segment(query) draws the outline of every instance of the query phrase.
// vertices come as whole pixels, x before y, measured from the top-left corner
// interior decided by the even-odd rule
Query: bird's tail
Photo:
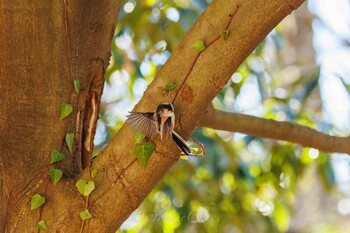
[[[175,142],[178,146],[186,155],[190,155],[191,154],[191,150],[187,142],[180,136],[174,131],[172,131],[172,137]]]

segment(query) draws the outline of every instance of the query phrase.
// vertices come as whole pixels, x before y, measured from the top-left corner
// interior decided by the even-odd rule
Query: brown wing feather
[[[148,137],[154,138],[156,135],[157,131],[157,127],[156,122],[153,117],[154,113],[152,112],[140,113],[142,112],[130,112],[130,114],[127,119],[125,123],[129,125],[132,129],[145,135]]]

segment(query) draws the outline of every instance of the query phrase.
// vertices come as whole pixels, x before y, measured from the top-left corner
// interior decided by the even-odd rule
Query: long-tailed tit
[[[154,138],[159,133],[161,140],[166,139],[172,138],[181,150],[187,155],[191,155],[191,150],[189,146],[186,141],[179,136],[174,130],[175,124],[175,119],[174,108],[172,104],[168,102],[163,103],[159,104],[155,112],[131,112],[126,122],[132,129],[146,135],[147,137]]]

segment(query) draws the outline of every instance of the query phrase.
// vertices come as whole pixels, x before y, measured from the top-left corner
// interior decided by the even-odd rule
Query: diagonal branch
[[[199,125],[215,129],[242,133],[260,137],[286,141],[299,144],[305,147],[310,147],[327,152],[333,152],[346,153],[350,155],[350,137],[341,137],[331,136],[317,131],[308,127],[293,123],[287,122],[281,122],[237,113],[231,113],[219,111],[210,106],[201,119]]]
[[[150,84],[134,111],[153,111],[159,103],[173,100],[177,116],[176,131],[185,138],[189,136],[197,124],[200,117],[210,104],[212,100],[224,86],[230,78],[235,70],[252,51],[281,20],[302,4],[305,0],[277,0],[273,1],[255,0],[216,0],[211,3],[192,27]],[[106,227],[106,232],[111,232],[120,226],[142,201],[176,161],[180,154],[180,152],[173,142],[161,142],[155,138],[156,149],[149,160],[147,168],[143,167],[139,161],[134,162],[133,148],[135,143],[132,130],[127,127],[122,127],[108,145],[93,162],[92,169],[99,171],[94,179],[96,187],[91,197],[94,202],[90,209],[91,213],[103,213],[107,216],[112,216],[99,221],[95,220],[90,222],[92,228],[101,224]],[[208,47],[198,55],[198,51],[190,47],[199,40],[203,40]],[[179,85],[167,95],[163,94],[162,89],[171,81]],[[218,37],[224,29],[230,32],[227,38]],[[88,179],[90,175],[87,168],[82,172],[81,177]],[[237,9],[236,14],[232,14]],[[230,22],[228,27],[226,22]],[[177,96],[176,101],[173,96]]]

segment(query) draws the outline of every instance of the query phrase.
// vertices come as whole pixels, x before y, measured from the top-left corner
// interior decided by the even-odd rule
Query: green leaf
[[[92,158],[94,158],[98,156],[100,152],[101,151],[93,151],[92,156]]]
[[[97,170],[93,169],[91,172],[91,178],[95,178],[97,174]]]
[[[31,203],[31,210],[37,209],[38,208],[45,203],[46,199],[45,197],[40,195],[41,194],[35,194],[32,196]]]
[[[72,153],[72,149],[74,142],[74,133],[67,133],[65,137],[65,140],[70,152]]]
[[[57,150],[52,150],[51,154],[50,158],[51,156],[51,162],[49,163],[53,163],[63,160],[65,157],[65,155]]]
[[[144,141],[145,135],[136,131],[135,130],[133,135],[135,139],[136,144],[137,143],[142,143],[143,139]]]
[[[227,29],[223,30],[220,34],[221,38],[225,40],[228,36],[229,32],[229,31],[230,30]]]
[[[37,229],[42,230],[47,230],[47,227],[44,221],[43,220],[39,221],[39,222],[36,226]]]
[[[143,166],[146,167],[148,163],[148,161],[153,152],[155,148],[155,144],[152,142],[147,142],[144,144],[138,144],[140,143],[135,144],[134,149],[134,153],[135,155],[140,161]]]
[[[92,181],[86,181],[82,179],[78,180],[75,186],[77,187],[79,192],[80,192],[80,194],[84,196],[88,196],[95,188],[94,182]]]
[[[192,45],[191,47],[196,50],[199,51],[204,51],[206,48],[205,42],[203,40],[199,40],[197,41],[193,44]]]
[[[80,83],[80,81],[78,80],[74,80],[74,88],[77,94],[79,94],[81,88]]]
[[[90,219],[92,217],[91,214],[90,214],[88,209],[85,210],[81,212],[80,213],[80,217],[83,221],[86,220]]]
[[[49,172],[51,180],[55,186],[56,183],[57,185],[57,183],[62,177],[63,173],[60,169],[56,169],[52,167],[51,166]]]
[[[176,88],[176,84],[175,83],[171,81],[171,82],[168,83],[163,89],[163,94],[166,94],[170,91]]]
[[[62,103],[60,109],[60,119],[61,121],[68,116],[73,112],[73,108],[72,104]]]

